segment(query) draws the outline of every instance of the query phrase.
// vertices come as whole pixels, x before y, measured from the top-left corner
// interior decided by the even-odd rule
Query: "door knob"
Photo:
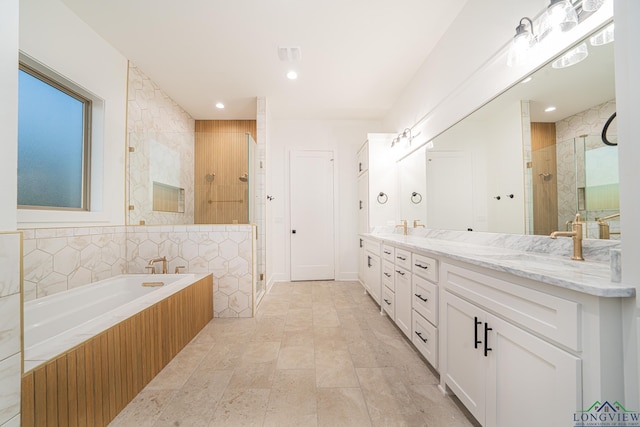
[[[296,230],[294,229],[290,232],[292,232],[292,234],[296,234]]]

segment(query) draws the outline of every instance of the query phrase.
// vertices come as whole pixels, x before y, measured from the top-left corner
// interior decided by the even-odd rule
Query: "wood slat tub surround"
[[[84,342],[63,354],[25,374],[22,379],[22,426],[106,426],[197,334],[213,317],[213,286],[211,274],[201,280]]]

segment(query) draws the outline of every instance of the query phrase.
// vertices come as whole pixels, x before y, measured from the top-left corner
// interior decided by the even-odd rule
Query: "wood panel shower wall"
[[[231,224],[235,222],[242,224],[248,224],[248,183],[238,180],[242,175],[249,172],[248,167],[248,157],[246,133],[250,133],[255,141],[256,135],[256,120],[195,120],[195,163],[194,168],[195,178],[194,182],[195,196],[194,223],[199,224]],[[213,181],[209,183],[206,178],[208,174],[215,174]]]
[[[209,275],[190,286],[125,320],[50,361],[25,374],[22,379],[22,426],[106,426],[173,358],[213,317],[213,277]]]
[[[558,230],[558,202],[557,179],[556,138],[556,128],[555,123],[531,122],[532,162],[533,204],[534,235],[547,235],[554,231]]]

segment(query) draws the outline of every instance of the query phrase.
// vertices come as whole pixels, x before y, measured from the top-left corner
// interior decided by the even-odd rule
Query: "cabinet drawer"
[[[412,323],[412,342],[418,350],[437,371],[438,369],[438,339],[437,328],[433,326],[430,322],[423,317],[415,309],[412,313],[413,320]]]
[[[395,273],[394,269],[395,267],[393,263],[386,260],[383,261],[382,276],[383,282],[390,290],[395,291],[394,281]]]
[[[387,287],[383,287],[382,294],[381,305],[390,318],[393,319],[395,318],[395,296],[393,292],[389,289]]]
[[[395,249],[395,262],[396,266],[399,266],[407,270],[411,270],[411,253],[402,249],[396,248]]]
[[[416,254],[412,254],[412,269],[413,273],[418,275],[433,282],[437,282],[437,260],[422,255]]]
[[[438,325],[438,290],[437,286],[422,278],[415,274],[412,276],[412,308],[419,313],[429,321],[435,325]]]
[[[382,255],[384,259],[389,261],[393,263],[395,260],[395,248],[391,246],[387,245],[383,245],[382,250]]]
[[[440,287],[471,301],[476,305],[493,312],[512,322],[577,351],[582,351],[581,334],[581,307],[579,303],[558,297],[507,281],[464,268],[442,263],[440,270]]]
[[[365,251],[371,252],[374,255],[380,256],[380,249],[381,245],[379,242],[368,240],[364,240],[364,247]]]

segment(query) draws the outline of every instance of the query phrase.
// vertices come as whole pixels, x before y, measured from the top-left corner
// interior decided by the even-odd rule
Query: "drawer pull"
[[[392,254],[391,253],[391,252],[385,250],[384,253],[388,255]]]
[[[423,298],[421,294],[414,294],[415,296],[424,302],[427,302],[428,300],[428,298]]]
[[[474,324],[475,322],[474,329],[474,348],[477,349],[479,344],[482,342],[478,340],[478,324],[479,326],[482,322],[477,319],[479,318],[475,317],[474,318]]]
[[[385,272],[384,271],[384,275],[389,278],[392,276],[388,273],[386,272]]]
[[[397,273],[403,276],[405,275],[405,273],[399,270],[396,270]]]
[[[383,300],[388,304],[386,305],[391,305],[391,302],[389,300],[385,299]]]
[[[413,264],[416,266],[423,269],[427,270],[429,267],[428,265],[426,266],[419,264]]]
[[[403,261],[407,260],[406,259],[406,257],[397,256],[397,259],[399,259]]]
[[[487,357],[488,355],[488,351],[492,351],[492,348],[488,347],[488,331],[490,331],[493,329],[487,326],[489,325],[485,322],[484,327],[484,356]]]
[[[427,339],[422,337],[422,336],[421,332],[416,331],[415,334],[425,343],[429,340]]]

